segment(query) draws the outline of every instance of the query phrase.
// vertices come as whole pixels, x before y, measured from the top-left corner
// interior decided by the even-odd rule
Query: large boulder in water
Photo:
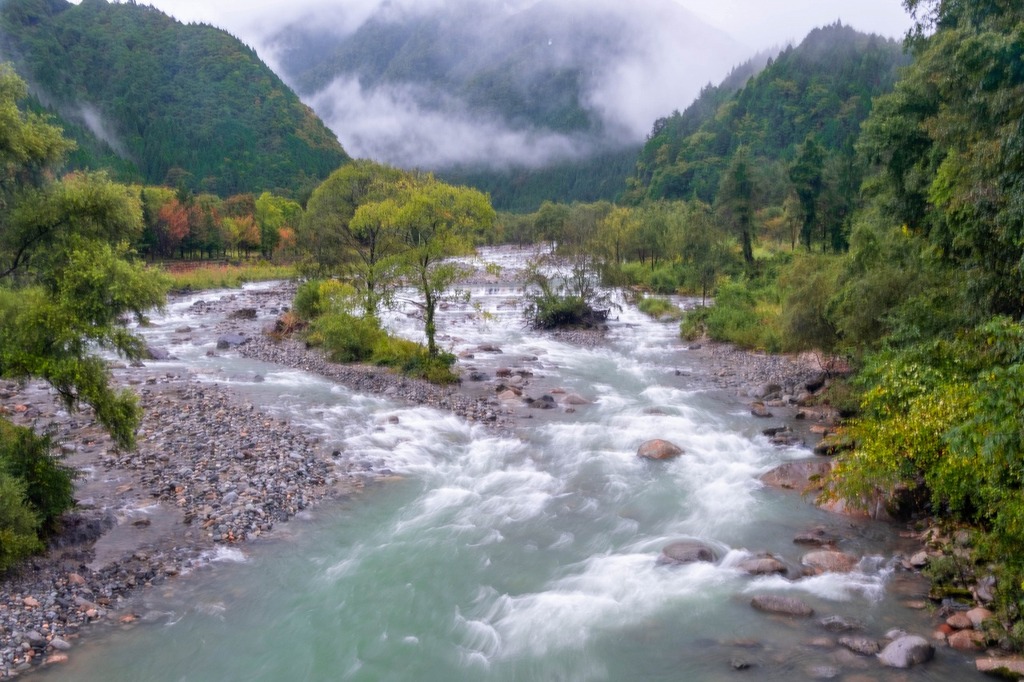
[[[645,459],[662,460],[671,459],[679,456],[683,454],[683,449],[668,441],[660,439],[654,439],[644,442],[638,449],[637,456]]]
[[[741,570],[751,575],[760,575],[785,574],[788,570],[786,565],[776,557],[770,554],[760,554],[762,555],[753,556],[740,561],[737,567]]]
[[[678,565],[696,562],[713,562],[717,559],[714,549],[709,545],[697,540],[681,540],[667,545],[663,550],[657,561],[658,565]]]
[[[803,601],[797,598],[777,595],[757,595],[751,601],[751,605],[756,609],[764,612],[801,617],[809,617],[813,615],[813,609]]]
[[[808,459],[787,462],[766,473],[761,476],[761,481],[770,486],[803,492],[819,490],[821,488],[820,479],[831,471],[832,465],[830,461],[818,459]]]
[[[857,557],[843,552],[823,550],[806,553],[800,562],[811,572],[817,574],[828,572],[839,573],[849,573],[854,569],[859,561]]]
[[[896,639],[886,646],[878,656],[882,664],[890,667],[901,668],[906,668],[929,661],[934,655],[935,649],[925,638],[914,635],[906,635]]]

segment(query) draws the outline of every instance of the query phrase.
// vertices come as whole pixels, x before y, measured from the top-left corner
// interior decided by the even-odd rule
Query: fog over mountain
[[[723,28],[749,39],[753,34],[742,13],[755,5],[746,0],[723,0],[714,4],[684,0],[415,0],[254,1],[213,3],[196,0],[154,0],[153,4],[183,20],[206,20],[247,40],[330,126],[350,153],[400,165],[434,169],[471,165],[491,167],[536,166],[641,144],[656,119],[690,103],[705,83],[718,82],[732,67],[753,55],[756,49],[729,36]],[[846,12],[865,15],[881,0],[861,2],[854,8],[827,0],[810,5],[803,0],[763,0],[753,14],[775,4],[777,15],[797,7],[821,14],[829,3]],[[797,40],[808,30],[792,20],[783,27],[764,24],[764,36],[780,35]]]
[[[722,78],[731,66],[747,56],[749,50],[670,0],[643,0],[628,5],[614,1],[542,0],[538,2],[498,3],[491,0],[462,0],[435,4],[390,2],[380,5],[353,32],[346,29],[356,21],[332,24],[297,21],[265,40],[269,58],[354,153],[407,166],[442,168],[455,164],[538,165],[639,143],[657,117],[691,100],[705,82]]]

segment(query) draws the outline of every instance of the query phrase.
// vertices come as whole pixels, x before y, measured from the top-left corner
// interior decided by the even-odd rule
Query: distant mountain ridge
[[[321,121],[252,50],[224,31],[205,25],[184,25],[151,7],[86,0],[77,6],[62,0],[5,0],[0,7],[0,48],[5,59],[12,59],[39,99],[73,124],[81,144],[109,158],[110,150],[127,161],[121,174],[135,173],[144,182],[176,185],[223,195],[267,190],[294,195],[306,192],[349,158],[334,135]],[[85,129],[108,145],[88,139]]]
[[[354,153],[395,164],[482,178],[491,170],[491,185],[503,178],[548,170],[586,166],[590,159],[637,150],[656,115],[689,102],[703,84],[747,56],[744,48],[670,0],[641,0],[630,4],[601,0],[585,3],[567,0],[502,3],[484,0],[459,0],[411,8],[401,3],[386,3],[351,32],[337,31],[330,25],[287,25],[266,41],[280,72],[335,130],[343,131],[347,147]],[[601,187],[622,186],[622,178],[595,178]],[[564,177],[555,184],[567,187],[574,183]]]

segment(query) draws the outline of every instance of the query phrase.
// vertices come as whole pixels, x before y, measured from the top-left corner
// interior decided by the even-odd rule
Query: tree
[[[470,252],[473,246],[468,236],[474,231],[492,226],[496,216],[487,196],[475,189],[451,186],[428,177],[416,179],[408,184],[397,210],[395,220],[400,229],[399,236],[404,248],[403,257],[411,284],[418,289],[423,298],[422,307],[428,352],[431,357],[438,355],[436,340],[436,310],[440,301],[458,280],[464,276],[464,269],[449,258]]]
[[[401,170],[368,161],[355,161],[340,168],[329,176],[311,195],[297,235],[299,249],[304,253],[308,269],[321,275],[348,273],[354,263],[361,261],[367,245],[360,242],[350,229],[350,222],[360,205],[393,197],[405,175]]]
[[[162,303],[166,287],[164,280],[133,259],[127,244],[136,241],[143,231],[139,194],[112,183],[103,174],[75,174],[53,181],[52,171],[68,148],[59,130],[38,117],[21,113],[16,104],[25,94],[25,86],[8,66],[0,66],[0,241],[0,376],[10,379],[42,378],[53,386],[70,409],[84,402],[93,408],[100,423],[109,430],[119,447],[132,447],[140,414],[133,392],[111,389],[105,361],[94,352],[103,348],[135,359],[142,356],[143,343],[123,326],[122,320],[130,315],[141,319],[146,311]]]
[[[255,212],[254,217],[259,228],[261,253],[265,259],[271,259],[275,251],[282,242],[282,231],[293,231],[301,219],[302,215],[302,208],[298,203],[289,199],[275,195],[269,192],[263,192],[255,202]]]
[[[754,264],[753,247],[753,225],[755,197],[755,187],[752,177],[748,156],[744,148],[736,152],[722,177],[716,201],[718,213],[726,224],[730,225],[739,238],[745,263],[749,266]]]
[[[800,148],[798,155],[790,171],[790,179],[793,184],[803,212],[803,223],[801,231],[801,236],[807,250],[810,251],[813,233],[818,220],[818,200],[823,188],[823,180],[824,154],[822,149],[813,137],[808,137]],[[823,239],[822,247],[824,252],[826,243]]]

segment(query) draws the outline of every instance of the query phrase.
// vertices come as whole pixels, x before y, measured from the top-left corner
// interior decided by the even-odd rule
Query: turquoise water
[[[529,357],[535,386],[557,386],[595,401],[576,410],[521,420],[513,433],[502,436],[444,413],[353,393],[314,376],[230,357],[207,358],[203,346],[176,354],[205,380],[228,383],[268,410],[307,426],[358,459],[381,461],[402,477],[345,500],[329,502],[275,531],[275,538],[224,552],[209,565],[146,594],[134,609],[150,620],[129,630],[98,630],[73,651],[70,663],[44,673],[44,678],[90,681],[309,680],[728,680],[742,674],[757,680],[807,679],[821,666],[836,666],[849,679],[961,679],[974,674],[964,658],[941,650],[937,662],[906,674],[882,670],[874,661],[815,646],[814,638],[829,635],[814,624],[765,616],[748,606],[752,594],[768,591],[800,596],[823,615],[840,614],[863,621],[872,636],[896,626],[929,635],[931,617],[902,607],[903,591],[920,589],[893,571],[890,561],[899,541],[890,527],[827,515],[795,496],[763,488],[758,475],[807,451],[774,448],[758,432],[763,425],[730,399],[699,389],[673,370],[693,368],[671,325],[655,324],[627,306],[613,323],[609,344],[591,350],[525,331],[517,319],[514,288],[476,289],[474,297],[493,313],[484,319],[470,308],[450,308],[441,323],[449,346],[460,351],[484,342],[501,344],[504,354],[474,360],[485,371]],[[842,549],[867,556],[855,573],[800,579],[750,578],[734,566],[751,553],[770,551],[796,566],[802,553],[791,537],[816,524],[829,525],[848,538]],[[679,538],[700,538],[717,548],[721,561],[671,568],[655,564],[661,548]],[[664,437],[683,447],[687,455],[671,462],[649,463],[634,457],[640,441]],[[188,300],[171,307],[152,335],[188,321]],[[399,314],[390,322],[414,336],[414,323]],[[731,665],[740,658],[754,667],[740,674]],[[262,384],[246,380],[259,372]]]

